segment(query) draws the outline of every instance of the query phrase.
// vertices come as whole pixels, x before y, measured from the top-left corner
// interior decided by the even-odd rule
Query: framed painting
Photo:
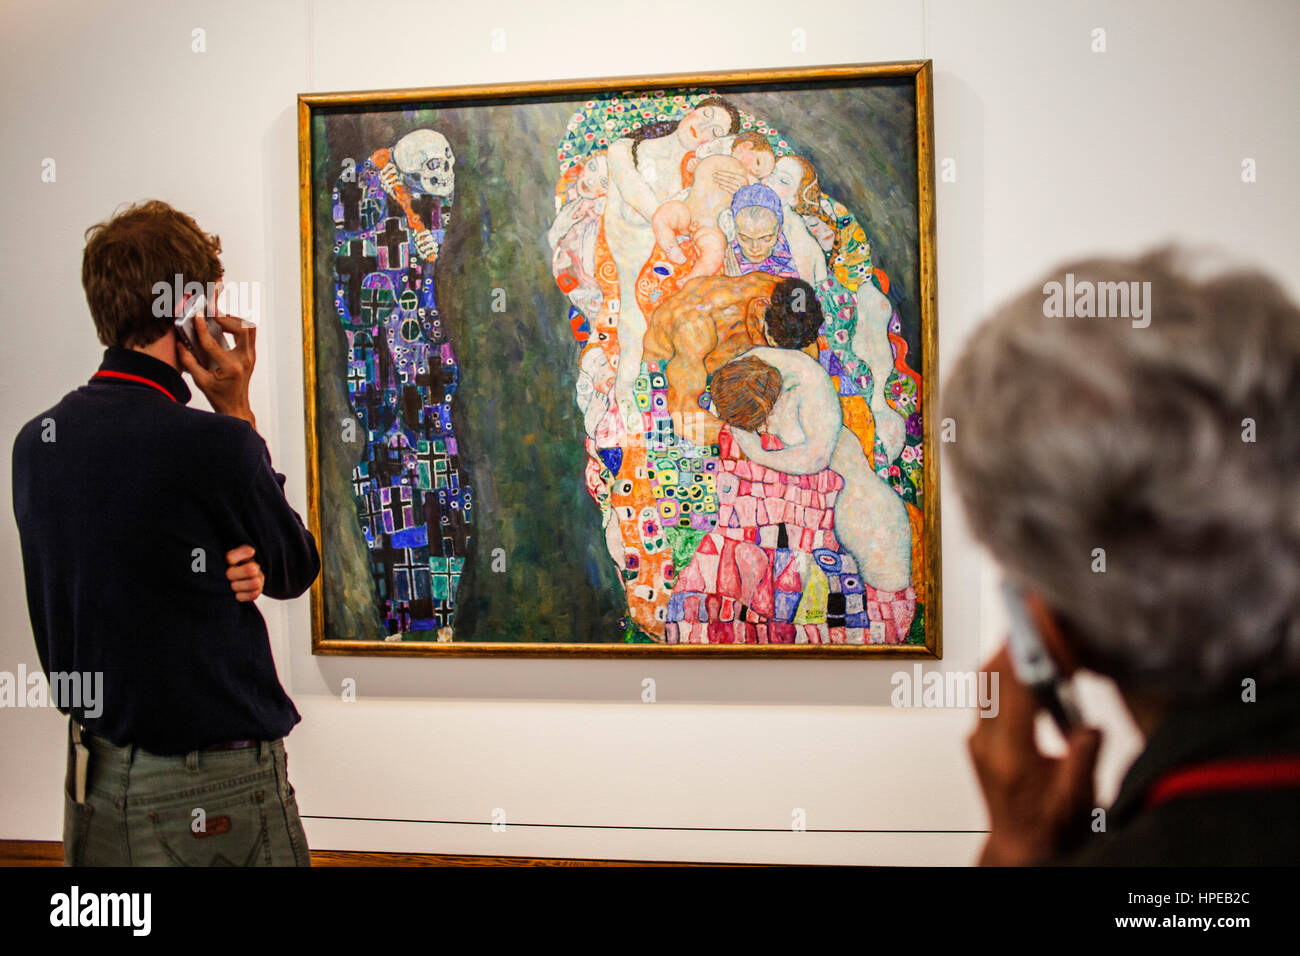
[[[324,564],[312,594],[313,653],[435,655],[940,656],[939,505],[932,415],[936,343],[931,64],[916,62],[298,96],[308,513]]]

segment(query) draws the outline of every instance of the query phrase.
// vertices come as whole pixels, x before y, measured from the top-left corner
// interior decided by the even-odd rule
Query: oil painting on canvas
[[[310,517],[325,570],[313,590],[313,648],[321,653],[897,653],[938,654],[938,521],[930,399],[935,327],[929,63],[300,97]]]

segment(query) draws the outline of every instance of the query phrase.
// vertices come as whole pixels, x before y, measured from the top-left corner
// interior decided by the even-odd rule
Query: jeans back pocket
[[[271,864],[271,847],[268,832],[265,789],[204,797],[197,794],[190,805],[172,805],[149,809],[146,813],[157,849],[163,857],[158,863],[189,867],[222,866],[246,867]]]

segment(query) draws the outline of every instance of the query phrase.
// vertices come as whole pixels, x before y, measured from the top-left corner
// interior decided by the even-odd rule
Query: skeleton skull
[[[447,140],[441,133],[427,129],[418,129],[407,134],[396,143],[392,151],[392,159],[413,189],[446,199],[450,199],[454,190],[454,171],[455,157]]]

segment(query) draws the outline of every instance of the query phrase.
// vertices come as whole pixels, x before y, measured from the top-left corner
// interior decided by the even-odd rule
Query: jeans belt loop
[[[185,759],[186,770],[191,773],[197,773],[199,769],[199,753],[196,749],[187,753]]]
[[[258,762],[262,764],[266,763],[270,759],[271,753],[271,745],[269,741],[261,740],[258,744]]]

